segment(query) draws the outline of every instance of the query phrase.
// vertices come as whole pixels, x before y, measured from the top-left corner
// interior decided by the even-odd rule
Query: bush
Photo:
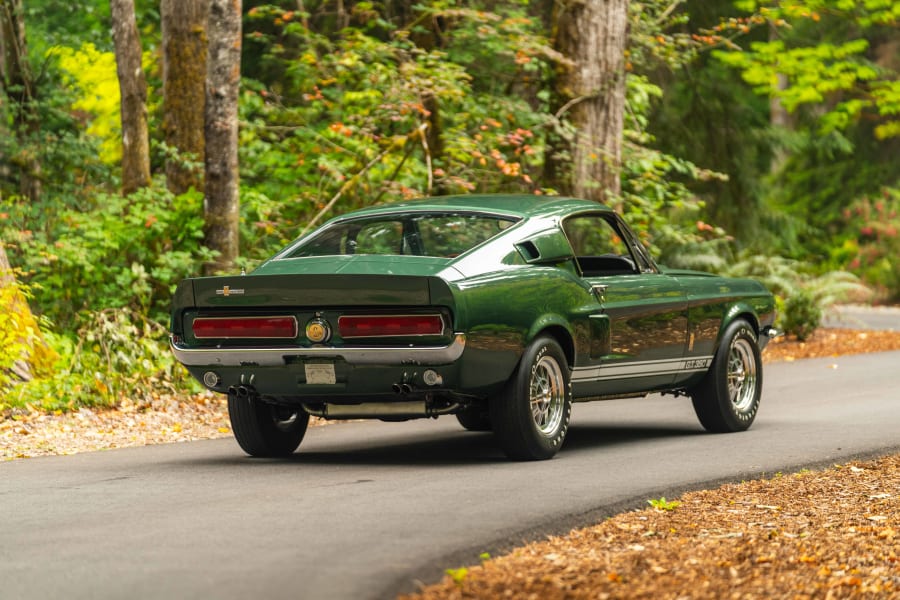
[[[51,333],[46,335],[58,358],[51,372],[18,386],[0,402],[0,410],[14,407],[33,406],[48,410],[68,410],[83,406],[114,406],[126,398],[138,403],[148,403],[161,393],[173,393],[187,389],[199,391],[199,387],[175,361],[166,342],[167,332],[164,327],[129,309],[107,309],[90,314],[75,338]]]
[[[800,341],[806,340],[820,325],[822,318],[822,309],[814,295],[807,290],[802,288],[785,299],[782,304],[782,325],[786,334],[793,335]]]
[[[5,207],[9,212],[3,238],[18,242],[11,251],[11,259],[23,266],[29,281],[41,283],[32,286],[36,303],[61,331],[74,331],[81,321],[78,314],[95,312],[105,308],[122,308],[150,317],[161,323],[166,321],[171,294],[178,279],[197,273],[212,254],[203,245],[202,196],[193,192],[176,197],[164,190],[147,188],[124,198],[117,194],[100,195],[94,200],[95,206],[78,210],[63,209],[52,215],[35,218],[27,201],[11,202]]]
[[[851,233],[851,237],[836,252],[838,256],[844,258],[850,270],[859,275],[870,285],[875,288],[884,301],[900,301],[900,217],[900,189],[889,189],[885,188],[879,199],[862,198],[845,210],[843,216],[846,229]]]
[[[810,264],[781,257],[766,256],[757,254],[745,257],[732,265],[724,274],[734,276],[755,278],[763,282],[776,297],[780,319],[778,324],[787,334],[796,336],[800,341],[805,339],[820,325],[824,312],[834,304],[850,300],[857,301],[871,298],[872,292],[854,274],[844,271],[832,271],[819,275],[814,274]]]

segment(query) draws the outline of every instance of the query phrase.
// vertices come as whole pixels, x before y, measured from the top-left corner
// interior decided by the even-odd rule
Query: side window
[[[593,277],[607,275],[636,273],[634,258],[628,245],[613,224],[601,215],[583,215],[567,219],[562,226],[573,248],[580,269],[584,277]]]
[[[349,242],[353,252],[345,252],[352,254],[375,254],[379,255],[402,254],[403,227],[400,221],[378,221],[363,225],[357,233],[354,240]]]

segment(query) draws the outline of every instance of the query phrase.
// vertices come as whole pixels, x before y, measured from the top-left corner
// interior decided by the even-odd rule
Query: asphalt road
[[[510,463],[492,446],[490,435],[464,432],[452,418],[404,423],[357,422],[311,429],[298,454],[290,460],[256,460],[245,457],[232,440],[196,442],[0,463],[0,599],[156,598],[387,598],[414,588],[416,580],[435,581],[445,568],[476,561],[480,551],[495,553],[514,544],[590,522],[661,496],[672,497],[685,490],[808,466],[824,465],[900,449],[900,352],[768,365],[762,407],[753,429],[741,434],[703,434],[686,399],[663,397],[576,405],[567,444],[556,459],[538,463]]]

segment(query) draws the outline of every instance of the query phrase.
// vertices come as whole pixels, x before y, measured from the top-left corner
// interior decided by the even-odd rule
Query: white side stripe
[[[711,363],[713,356],[659,360],[644,361],[585,367],[578,367],[573,369],[572,382],[611,380],[681,373],[706,371]]]

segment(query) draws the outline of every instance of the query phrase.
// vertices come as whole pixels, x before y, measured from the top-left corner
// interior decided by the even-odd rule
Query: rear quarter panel
[[[587,351],[590,339],[585,301],[589,299],[589,294],[567,270],[554,266],[522,265],[463,279],[453,284],[457,310],[457,328],[467,333],[467,343],[461,367],[461,381],[463,386],[480,394],[489,395],[497,392],[513,373],[524,350],[534,337],[544,331],[551,330],[571,359],[577,345],[581,351]]]
[[[732,322],[737,319],[747,320],[758,334],[762,328],[773,324],[775,316],[774,297],[763,285],[753,280],[730,278],[698,274],[675,273],[687,292],[689,310],[689,339],[687,357],[701,357],[712,356],[717,352],[723,330]]]

